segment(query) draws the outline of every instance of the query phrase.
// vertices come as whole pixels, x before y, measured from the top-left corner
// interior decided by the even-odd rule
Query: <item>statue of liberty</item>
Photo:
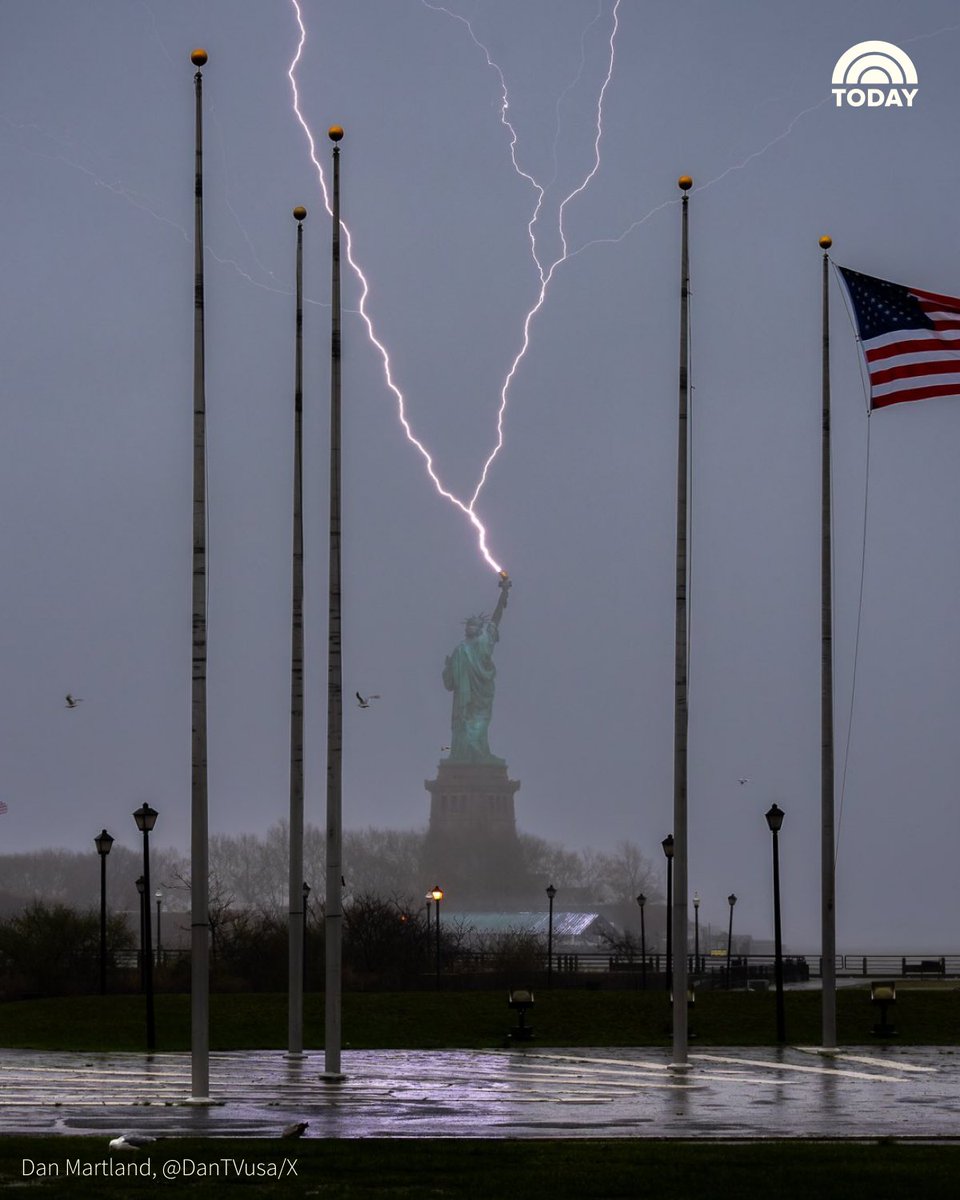
[[[499,624],[507,602],[507,593],[512,584],[506,573],[502,571],[499,586],[501,594],[492,616],[481,614],[466,618],[464,639],[445,660],[443,679],[446,690],[453,692],[452,711],[452,739],[448,761],[458,763],[482,763],[504,765],[504,760],[491,753],[488,743],[488,730],[492,713],[496,670],[493,660],[493,650],[499,638]]]

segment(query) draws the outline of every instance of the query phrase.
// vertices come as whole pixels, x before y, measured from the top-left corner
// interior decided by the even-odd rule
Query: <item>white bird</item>
[[[76,698],[69,693],[65,695],[66,707],[72,709],[77,707],[79,703],[83,702],[83,698]]]
[[[152,1136],[141,1134],[123,1134],[109,1141],[109,1148],[116,1150],[123,1150],[136,1151],[154,1142],[156,1139]]]
[[[287,1139],[295,1139],[303,1136],[310,1122],[303,1121],[289,1125],[282,1130],[281,1137]]]
[[[379,694],[372,694],[365,698],[358,691],[355,693],[359,706],[362,708],[368,708],[370,704],[370,701],[381,698]]]

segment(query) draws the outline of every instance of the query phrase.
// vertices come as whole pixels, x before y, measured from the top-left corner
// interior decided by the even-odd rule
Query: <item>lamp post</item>
[[[443,889],[436,885],[431,891],[430,896],[436,905],[436,916],[435,920],[436,934],[436,954],[435,958],[436,986],[439,990],[440,982],[440,904],[444,895]]]
[[[152,956],[151,919],[149,899],[150,891],[149,852],[149,835],[156,823],[158,812],[145,802],[133,815],[138,828],[143,835],[143,845],[144,867],[143,873],[144,889],[144,987],[146,995],[146,1038],[148,1053],[155,1049],[155,1031]]]
[[[784,812],[774,803],[765,815],[768,826],[772,834],[773,856],[774,921],[775,927],[775,973],[777,1041],[782,1044],[786,1042],[782,950],[778,835],[784,819]]]
[[[644,991],[646,988],[646,956],[645,933],[645,921],[644,912],[646,901],[646,896],[641,893],[636,898],[640,911],[641,935],[641,986]]]
[[[735,894],[728,895],[729,913],[728,939],[727,952],[727,989],[729,990],[731,986],[731,963],[733,911],[737,898]]]
[[[303,989],[306,992],[307,972],[307,928],[308,906],[308,898],[311,891],[310,885],[305,880],[302,886],[303,904],[302,945],[302,967]]]
[[[548,970],[548,986],[552,986],[552,975],[553,961],[552,954],[553,932],[553,905],[556,892],[556,888],[551,884],[546,889],[549,905],[548,932],[548,960],[547,964]]]
[[[144,993],[145,987],[144,954],[145,941],[144,936],[144,920],[145,890],[144,879],[142,875],[135,882],[139,898],[139,946],[138,959],[140,978],[140,991]]]
[[[94,839],[96,848],[100,859],[100,933],[99,966],[100,992],[101,996],[106,993],[106,858],[110,851],[114,840],[104,828],[101,833]]]
[[[662,846],[667,862],[666,945],[666,968],[665,983],[666,989],[670,991],[672,984],[672,932],[673,878],[672,873],[674,849],[674,837],[671,833],[662,842]]]
[[[160,966],[162,953],[161,946],[161,912],[162,892],[158,889],[155,894],[157,913],[156,954],[156,965]]]
[[[694,971],[696,975],[699,975],[701,970],[699,944],[699,908],[701,899],[698,892],[694,892],[693,898],[693,902],[695,917],[695,942]]]

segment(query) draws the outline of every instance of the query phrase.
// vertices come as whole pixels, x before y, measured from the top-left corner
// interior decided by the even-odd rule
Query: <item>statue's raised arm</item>
[[[498,627],[504,610],[506,608],[508,600],[508,592],[512,584],[506,571],[501,571],[499,586],[501,594],[493,614],[491,618],[491,622]]]

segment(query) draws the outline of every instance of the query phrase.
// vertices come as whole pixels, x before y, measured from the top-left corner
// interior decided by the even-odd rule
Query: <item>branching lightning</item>
[[[386,383],[396,400],[398,416],[407,439],[420,454],[437,492],[455,506],[469,519],[477,534],[480,551],[488,564],[498,571],[502,570],[488,549],[486,530],[474,508],[486,483],[490,468],[504,444],[504,421],[511,385],[530,344],[531,323],[544,304],[554,272],[570,256],[564,228],[566,206],[585,191],[599,170],[604,98],[613,75],[620,0],[614,0],[607,71],[598,95],[593,163],[579,184],[563,198],[558,208],[557,227],[561,249],[559,255],[546,267],[538,252],[536,230],[548,185],[541,185],[534,175],[521,166],[517,154],[518,135],[508,115],[510,106],[508,89],[503,71],[492,58],[487,47],[478,39],[469,20],[444,7],[422,0],[426,7],[445,14],[463,24],[488,65],[497,75],[500,87],[500,121],[509,136],[509,153],[514,170],[536,192],[533,212],[527,226],[531,254],[539,276],[539,287],[536,301],[525,315],[520,349],[512,361],[501,388],[495,445],[483,465],[478,482],[468,504],[443,485],[435,467],[431,454],[414,434],[407,416],[405,399],[393,376],[389,352],[377,336],[367,308],[369,284],[354,256],[351,231],[341,219],[341,226],[346,240],[346,257],[359,282],[361,289],[359,312],[366,326],[368,337],[380,356]],[[310,158],[317,172],[326,210],[333,216],[323,167],[318,158],[315,137],[301,110],[296,75],[307,37],[300,0],[291,0],[299,30],[299,41],[288,71],[293,97],[293,111],[308,141]],[[583,38],[600,16],[599,9],[581,38],[581,61],[576,78],[564,91],[557,103],[558,127],[561,100],[579,79],[583,69]]]

